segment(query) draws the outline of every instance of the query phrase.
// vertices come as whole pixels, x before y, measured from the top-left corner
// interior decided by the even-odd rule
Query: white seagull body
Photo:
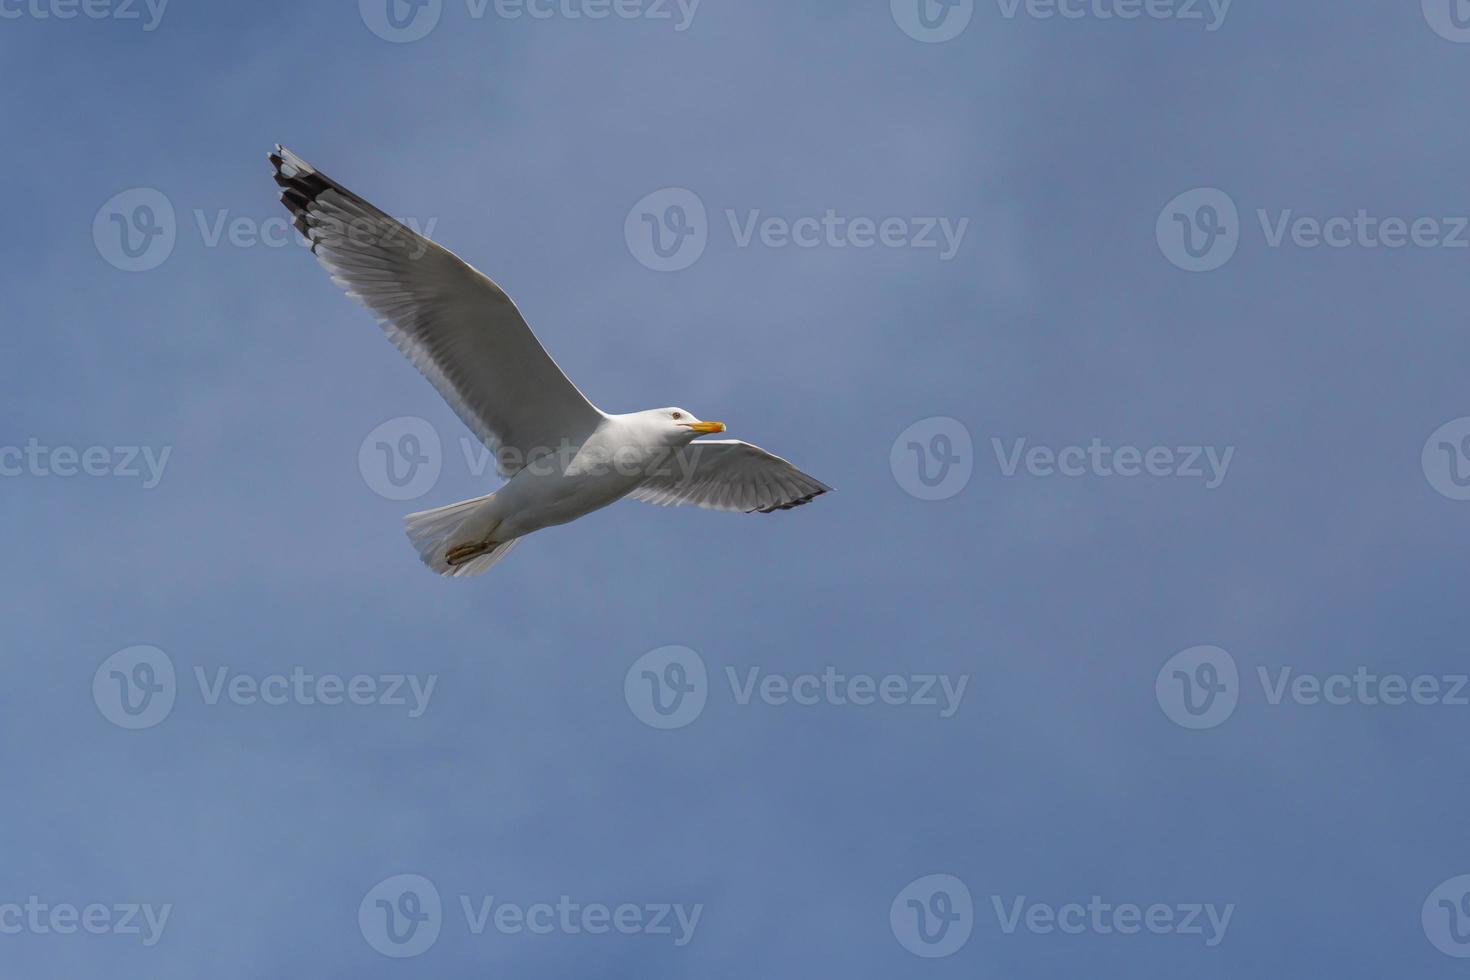
[[[717,510],[768,513],[801,505],[831,489],[778,457],[738,440],[696,440],[698,435],[724,432],[723,422],[703,422],[681,408],[665,408],[620,415],[604,414],[587,399],[550,358],[503,289],[454,254],[406,227],[278,145],[271,157],[282,198],[318,259],[336,282],[377,316],[387,333],[491,451],[507,483],[494,494],[405,517],[408,535],[426,565],[443,576],[479,575],[503,558],[521,537],[539,529],[568,522],[625,497],[666,505],[690,504]]]

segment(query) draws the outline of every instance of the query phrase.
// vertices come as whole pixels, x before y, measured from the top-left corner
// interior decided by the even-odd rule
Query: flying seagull
[[[374,313],[389,336],[492,453],[505,484],[491,495],[405,516],[406,533],[425,564],[440,575],[462,577],[481,574],[505,557],[521,537],[545,527],[564,524],[625,497],[662,505],[692,505],[715,510],[769,513],[802,505],[831,489],[781,458],[743,441],[696,439],[725,431],[725,425],[674,407],[608,415],[593,405],[547,354],[507,294],[490,279],[447,250],[415,232],[323,174],[279,144],[270,158],[282,199],[316,257],[337,284]]]

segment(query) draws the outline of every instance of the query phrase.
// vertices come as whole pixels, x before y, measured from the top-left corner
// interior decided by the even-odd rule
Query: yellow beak
[[[708,422],[688,423],[681,423],[697,433],[704,434],[710,434],[721,433],[727,430],[724,422],[714,421],[706,421]]]

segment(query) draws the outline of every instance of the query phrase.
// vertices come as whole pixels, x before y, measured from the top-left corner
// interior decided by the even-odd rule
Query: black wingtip
[[[276,144],[276,151],[267,155],[275,170],[273,179],[281,189],[280,199],[292,216],[293,227],[309,242],[312,252],[316,252],[317,242],[310,233],[309,212],[317,196],[330,189],[336,189],[332,183],[298,158],[288,164],[286,157],[290,152],[281,144]],[[288,175],[285,171],[288,166],[294,172]]]
[[[800,499],[766,508],[759,508],[746,513],[756,513],[769,514],[779,511],[789,510],[807,504],[819,496],[831,491],[832,487],[824,487]]]

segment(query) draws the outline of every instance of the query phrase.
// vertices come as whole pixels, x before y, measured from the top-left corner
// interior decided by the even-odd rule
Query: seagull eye
[[[672,419],[677,420],[683,418],[683,414],[677,411],[672,413]]]

